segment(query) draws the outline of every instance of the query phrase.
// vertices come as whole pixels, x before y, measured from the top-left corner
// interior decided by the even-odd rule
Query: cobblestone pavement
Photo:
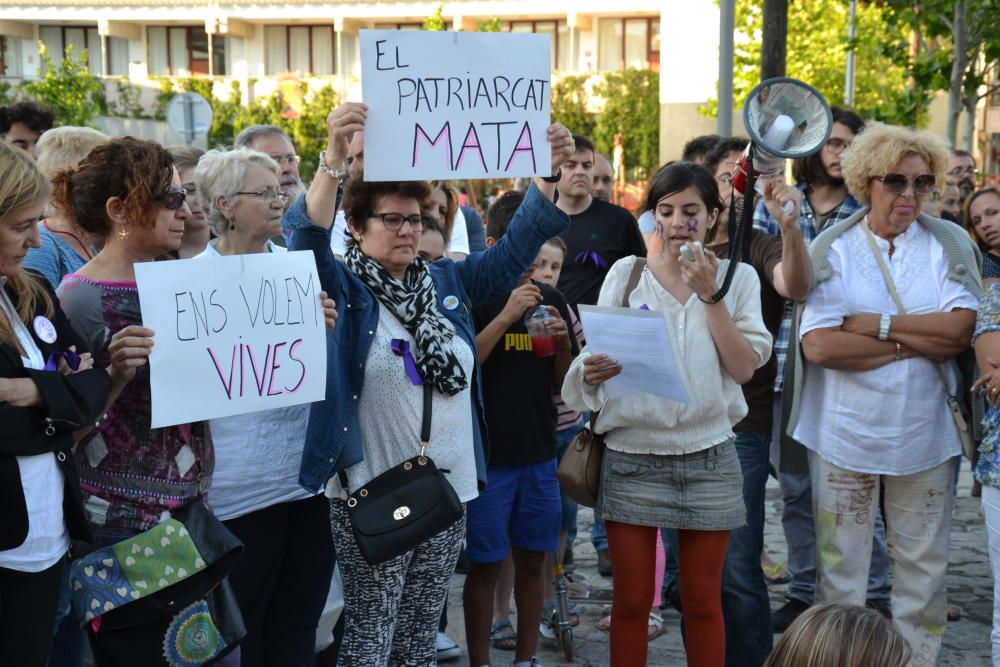
[[[968,471],[968,463],[964,461],[951,535],[951,552],[948,579],[949,602],[958,606],[963,613],[960,621],[949,623],[940,662],[942,667],[975,667],[989,665],[992,606],[992,579],[989,566],[985,527],[981,516],[979,499],[970,497],[971,477]],[[581,605],[580,624],[575,633],[575,662],[566,664],[554,640],[540,639],[538,658],[545,667],[572,665],[591,667],[603,667],[609,664],[608,636],[594,627],[602,612],[601,605]],[[588,539],[594,515],[582,507],[579,516],[579,533],[574,550],[576,579],[595,587],[610,588],[611,580],[596,573],[596,555]],[[652,667],[667,667],[686,664],[680,634],[680,615],[672,610],[663,613],[668,633],[650,643],[648,664]],[[780,522],[781,500],[777,482],[770,478],[767,489],[765,543],[767,550],[775,560],[784,560],[786,547]],[[448,634],[464,648],[464,624],[461,605],[461,594],[464,576],[458,574],[453,578],[450,598]],[[507,667],[513,657],[512,653],[493,650],[493,667]],[[785,586],[773,586],[771,590],[772,610],[784,603]],[[466,665],[468,658],[464,651],[461,660],[446,664]]]

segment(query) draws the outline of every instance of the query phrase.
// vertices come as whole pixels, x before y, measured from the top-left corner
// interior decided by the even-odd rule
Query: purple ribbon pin
[[[585,264],[589,261],[596,265],[598,268],[606,270],[610,267],[608,263],[597,251],[583,251],[574,258],[574,262],[581,264]]]
[[[65,360],[72,371],[76,371],[79,367],[80,363],[80,357],[74,352],[70,350],[54,350],[48,357],[44,370],[47,371],[56,371],[58,368],[58,360],[61,356]]]
[[[646,304],[642,304],[639,308],[639,310],[649,311],[650,309],[648,305]]]
[[[408,377],[413,385],[420,385],[425,384],[412,354],[409,342],[402,339],[391,339],[391,349],[394,354],[403,358],[406,373]]]

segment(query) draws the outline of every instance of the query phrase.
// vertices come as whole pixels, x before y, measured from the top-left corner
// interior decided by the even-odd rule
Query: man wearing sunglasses
[[[780,428],[783,407],[782,398],[785,362],[788,348],[791,317],[791,302],[787,302],[779,334],[775,341],[774,352],[778,365],[775,393],[772,444],[772,462],[777,470],[783,498],[782,524],[788,546],[787,567],[791,576],[785,605],[773,612],[772,621],[774,632],[781,632],[814,602],[816,565],[815,550],[815,535],[809,474],[791,472],[777,460],[782,436]],[[831,108],[834,123],[827,144],[818,153],[794,161],[792,173],[803,196],[799,221],[804,240],[808,244],[825,228],[848,218],[861,208],[861,204],[847,191],[841,164],[855,137],[864,127],[864,120],[854,112],[835,106]],[[888,558],[883,521],[879,515],[876,525],[867,603],[876,608],[887,611],[889,602]],[[755,227],[778,236],[782,235],[780,225],[760,201],[754,216]]]

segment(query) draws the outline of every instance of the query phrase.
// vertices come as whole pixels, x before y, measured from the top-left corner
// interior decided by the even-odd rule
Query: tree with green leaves
[[[443,5],[439,4],[434,14],[425,17],[423,23],[422,29],[428,31],[443,31],[447,30],[447,22],[443,15]]]
[[[47,52],[43,43],[39,42],[40,63],[43,73],[41,79],[24,82],[20,88],[36,100],[40,105],[50,108],[56,115],[56,125],[90,126],[91,122],[106,109],[106,101],[104,86],[100,79],[89,71],[87,50],[82,50],[78,55],[74,55],[74,45],[67,45],[62,59],[57,65]]]
[[[908,32],[894,28],[894,9],[883,2],[862,2],[858,8],[855,40],[848,41],[849,0],[810,0],[806,2],[792,2],[788,4],[785,70],[787,76],[803,80],[817,88],[831,104],[843,104],[847,54],[850,47],[856,53],[855,109],[866,118],[907,125],[923,125],[934,90],[913,85],[908,58],[909,49]],[[764,31],[764,0],[745,0],[737,3],[734,66],[734,96],[737,107],[741,106],[751,91],[761,80],[761,44]],[[714,117],[717,106],[714,100],[702,108],[703,113]]]
[[[994,0],[889,0],[888,4],[894,11],[895,25],[911,34],[910,55],[914,84],[936,91],[946,91],[948,95],[947,137],[953,146],[957,145],[957,133],[959,118],[963,112],[967,115],[965,149],[971,151],[974,140],[975,113],[979,100],[993,91],[989,88],[982,92],[983,87],[995,82],[1000,60],[1000,2]]]

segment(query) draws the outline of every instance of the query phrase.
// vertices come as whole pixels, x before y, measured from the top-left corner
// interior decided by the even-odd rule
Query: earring
[[[234,231],[236,228],[235,224],[231,219],[229,222],[229,229],[230,231]]]
[[[121,240],[124,240],[128,238],[129,234],[129,230],[123,225],[122,229],[118,230],[118,235]]]

